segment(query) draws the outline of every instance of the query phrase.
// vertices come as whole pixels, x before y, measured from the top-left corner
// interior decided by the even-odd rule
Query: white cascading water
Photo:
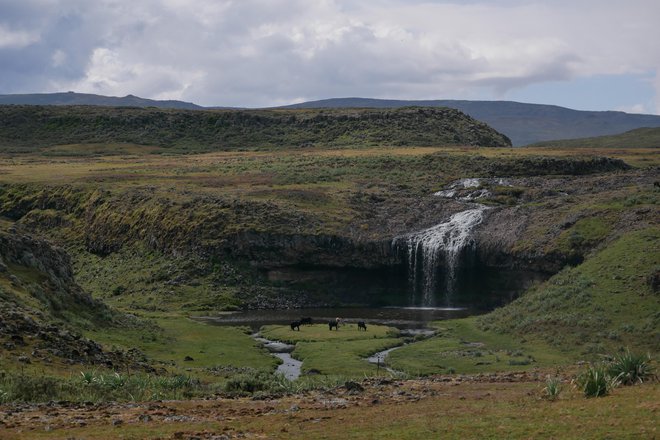
[[[446,222],[421,231],[411,233],[394,239],[393,245],[398,246],[404,244],[407,252],[410,282],[413,288],[413,296],[421,283],[422,299],[422,305],[427,307],[434,306],[434,294],[436,290],[436,274],[438,259],[444,253],[446,268],[446,279],[445,294],[448,302],[455,292],[456,286],[456,274],[459,263],[459,258],[462,251],[468,244],[472,229],[482,221],[484,211],[488,207],[477,204],[475,208],[460,212],[455,214]],[[423,277],[420,284],[418,277],[421,273]]]

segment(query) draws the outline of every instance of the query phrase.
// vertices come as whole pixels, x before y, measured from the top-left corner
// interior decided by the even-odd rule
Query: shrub
[[[632,385],[636,383],[641,383],[654,377],[652,365],[650,365],[651,359],[649,355],[634,354],[627,350],[625,352],[614,356],[613,361],[609,364],[608,373],[619,383],[626,385]]]
[[[278,380],[277,375],[262,371],[253,371],[240,374],[233,377],[228,380],[225,385],[225,391],[232,394],[251,394],[256,392],[273,391],[281,391],[281,381]]]
[[[556,400],[559,396],[562,389],[561,384],[561,380],[556,377],[549,377],[546,381],[546,385],[544,389],[543,388],[544,396],[549,400]]]
[[[607,373],[606,368],[602,365],[590,366],[576,378],[575,382],[579,389],[584,393],[585,397],[601,397],[607,395],[613,387],[615,383]]]

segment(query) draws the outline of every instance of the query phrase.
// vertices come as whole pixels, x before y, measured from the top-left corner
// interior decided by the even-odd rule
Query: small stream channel
[[[473,310],[458,308],[411,307],[409,308],[353,308],[273,310],[260,310],[229,313],[216,316],[203,316],[194,318],[212,325],[239,326],[250,326],[253,332],[252,337],[259,342],[273,355],[281,359],[283,363],[278,366],[277,371],[290,380],[296,380],[301,374],[302,362],[290,356],[296,345],[266,339],[259,334],[259,330],[263,325],[276,324],[287,324],[302,317],[311,316],[315,323],[323,323],[341,316],[347,323],[354,323],[360,320],[366,321],[368,325],[385,325],[394,327],[400,330],[402,338],[411,339],[419,335],[430,337],[436,332],[427,325],[432,321],[463,317],[475,314]],[[387,367],[387,356],[391,352],[413,342],[405,344],[375,353],[364,360],[393,373],[397,372]]]
[[[277,372],[283,374],[285,378],[291,381],[296,380],[301,374],[302,362],[292,357],[291,352],[295,349],[295,345],[285,343],[278,341],[274,341],[261,337],[259,333],[255,333],[251,335],[255,340],[263,344],[264,347],[274,356],[282,360],[282,363],[277,367]]]

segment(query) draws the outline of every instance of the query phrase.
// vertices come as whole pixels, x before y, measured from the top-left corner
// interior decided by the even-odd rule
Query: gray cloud
[[[0,0],[0,93],[71,90],[116,95],[131,93],[147,97],[185,99],[208,105],[268,106],[304,99],[351,95],[400,98],[488,98],[506,96],[507,91],[550,81],[568,81],[580,77],[657,72],[660,67],[660,55],[655,47],[660,35],[655,18],[660,15],[660,6],[651,0],[570,2],[561,0],[550,2],[512,0],[486,1],[376,0],[365,2],[342,0],[305,1],[301,0],[146,0],[138,2],[123,0],[97,0],[22,1]]]

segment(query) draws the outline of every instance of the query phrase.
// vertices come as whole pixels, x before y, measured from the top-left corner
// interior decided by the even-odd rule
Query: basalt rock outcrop
[[[631,171],[623,161],[605,158],[565,159],[533,157],[519,161],[512,160],[490,161],[479,157],[472,166],[475,174],[468,178],[445,184],[440,191],[423,194],[394,187],[355,191],[347,197],[349,217],[330,226],[322,215],[269,200],[243,199],[220,194],[169,193],[161,188],[144,186],[129,191],[117,192],[64,185],[57,187],[4,186],[0,214],[15,221],[19,229],[54,235],[63,244],[73,243],[101,256],[110,254],[137,241],[174,259],[191,254],[208,261],[225,259],[246,262],[274,286],[294,286],[305,290],[320,289],[336,292],[342,298],[356,299],[359,292],[369,292],[359,300],[387,297],[387,303],[396,296],[403,302],[401,293],[409,289],[409,256],[392,242],[397,238],[435,227],[478,204],[485,205],[481,221],[469,231],[468,244],[456,256],[459,290],[484,291],[487,283],[502,285],[493,292],[520,291],[531,282],[549,277],[568,264],[577,264],[593,249],[601,244],[602,239],[572,237],[574,227],[594,215],[602,216],[603,241],[623,230],[652,221],[655,211],[646,208],[614,211],[590,206],[591,200],[598,196],[605,204],[620,188],[653,187],[653,171]],[[44,250],[44,260],[33,261],[34,254],[15,250],[5,255],[63,279],[70,277],[61,256]],[[447,267],[447,257],[442,255],[437,260],[438,286],[442,286]],[[13,247],[21,250],[20,239]],[[250,303],[247,292],[243,303]]]

